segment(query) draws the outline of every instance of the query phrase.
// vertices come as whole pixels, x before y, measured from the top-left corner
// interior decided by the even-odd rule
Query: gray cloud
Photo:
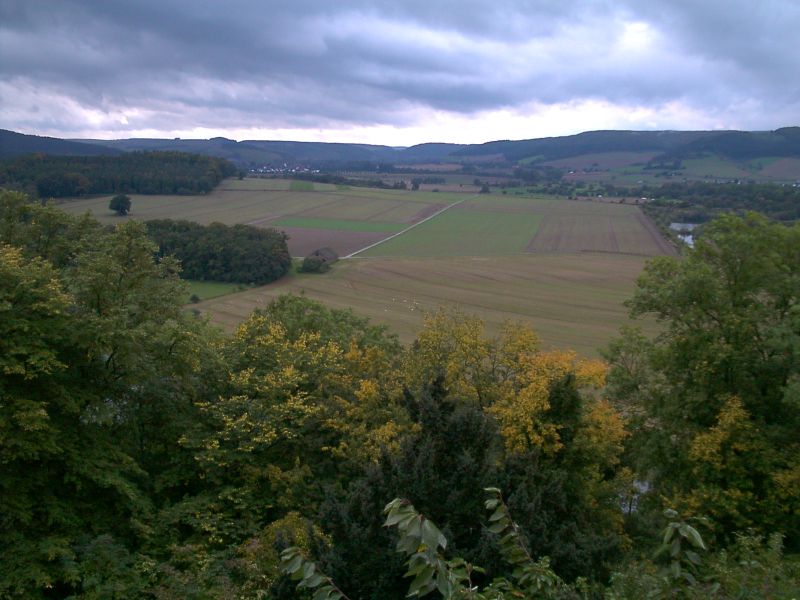
[[[0,127],[52,134],[97,131],[125,132],[146,130],[326,128],[413,124],[417,114],[438,110],[468,116],[482,111],[592,101],[622,106],[655,108],[678,103],[712,123],[730,123],[745,128],[768,128],[797,123],[800,112],[800,46],[795,42],[800,19],[800,6],[794,0],[738,1],[584,1],[565,3],[532,0],[481,2],[318,0],[227,3],[195,0],[81,1],[5,0],[0,6]]]

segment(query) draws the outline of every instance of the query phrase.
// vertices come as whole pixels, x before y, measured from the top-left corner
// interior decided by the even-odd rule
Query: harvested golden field
[[[337,263],[329,273],[320,275],[292,275],[270,285],[211,300],[195,305],[214,321],[230,331],[256,308],[265,306],[275,296],[287,293],[303,293],[332,307],[349,308],[377,323],[385,324],[405,342],[412,341],[422,322],[422,315],[441,306],[455,306],[485,319],[490,332],[496,332],[505,321],[522,321],[534,327],[546,347],[573,348],[585,355],[596,355],[597,348],[606,345],[627,318],[627,311],[621,303],[633,293],[634,281],[646,261],[643,257],[605,253],[582,253],[578,254],[522,255],[507,257],[459,258],[352,259]]]

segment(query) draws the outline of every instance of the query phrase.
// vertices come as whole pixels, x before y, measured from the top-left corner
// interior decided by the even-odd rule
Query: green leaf
[[[685,525],[685,531],[684,536],[696,547],[701,549],[706,550],[706,547],[702,538],[698,531],[690,525]]]
[[[306,578],[301,583],[302,587],[313,588],[320,586],[325,580],[326,582],[326,577],[318,573],[316,573]]]
[[[402,512],[397,511],[390,513],[384,524],[385,527],[390,527],[398,523],[408,516],[408,515]]]
[[[487,528],[489,532],[493,533],[498,534],[502,533],[505,529],[506,527],[504,523],[501,523],[497,522],[492,524]]]
[[[438,571],[436,579],[436,588],[443,597],[444,598],[451,598],[453,591],[451,582],[448,579],[444,571]]]
[[[498,508],[497,508],[489,518],[490,523],[491,522],[498,521],[506,516],[506,514],[502,506]]]
[[[415,577],[411,584],[410,583],[408,594],[409,596],[418,594],[421,589],[432,581],[435,573],[434,568],[429,568]]]
[[[305,562],[302,571],[302,575],[303,579],[309,578],[314,574],[316,567],[313,562]]]
[[[677,561],[672,561],[670,565],[670,570],[674,578],[676,578],[680,577],[681,571],[680,563]]]
[[[700,565],[701,564],[701,560],[698,554],[693,551],[689,550],[687,550],[685,554],[690,562],[696,565]]]
[[[301,567],[303,563],[303,557],[298,554],[294,554],[283,566],[283,571],[287,573],[292,574],[298,571]]]
[[[680,553],[681,545],[680,538],[675,538],[672,542],[670,548],[670,556],[675,559]]]
[[[327,600],[333,591],[333,587],[329,585],[326,585],[319,588],[313,595],[312,600]]]
[[[430,548],[435,550],[440,545],[442,549],[446,548],[447,542],[446,538],[444,536],[431,520],[425,519],[422,523],[422,541]]]

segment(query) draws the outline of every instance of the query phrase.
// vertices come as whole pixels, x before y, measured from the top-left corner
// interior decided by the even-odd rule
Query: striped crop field
[[[616,334],[620,325],[627,323],[627,310],[622,303],[632,294],[635,279],[645,262],[645,257],[606,253],[580,253],[471,258],[467,257],[430,258],[357,258],[337,263],[331,271],[323,275],[305,274],[288,276],[275,283],[193,305],[227,330],[232,330],[256,308],[263,307],[276,296],[287,293],[303,294],[334,308],[350,308],[374,322],[386,325],[406,343],[411,342],[422,324],[423,314],[444,306],[455,307],[485,319],[489,333],[497,333],[505,321],[522,322],[534,327],[547,348],[571,348],[587,356],[597,356],[597,349],[607,344]],[[655,331],[654,323],[644,322],[645,331]]]
[[[285,230],[290,236],[289,249],[293,256],[303,256],[320,247],[330,246],[343,255],[364,247],[425,218],[464,195],[359,188],[337,189],[335,185],[268,179],[245,179],[241,180],[227,180],[211,193],[197,196],[157,196],[131,195],[132,207],[129,217],[120,217],[108,208],[111,196],[65,201],[58,206],[71,214],[82,214],[89,211],[101,222],[114,225],[124,220],[183,219],[206,224],[218,221],[229,225],[242,223],[262,227],[274,227]],[[313,189],[309,191],[309,185],[291,186],[295,183],[310,184]]]

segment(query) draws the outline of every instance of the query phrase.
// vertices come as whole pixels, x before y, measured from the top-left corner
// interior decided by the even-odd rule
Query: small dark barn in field
[[[312,272],[323,273],[330,269],[330,265],[338,260],[338,255],[334,250],[329,247],[324,247],[314,251],[304,258],[302,265],[299,270],[303,272]]]
[[[309,256],[315,257],[319,259],[323,262],[327,264],[331,264],[337,261],[339,257],[337,253],[333,249],[329,247],[323,247],[312,252]]]

